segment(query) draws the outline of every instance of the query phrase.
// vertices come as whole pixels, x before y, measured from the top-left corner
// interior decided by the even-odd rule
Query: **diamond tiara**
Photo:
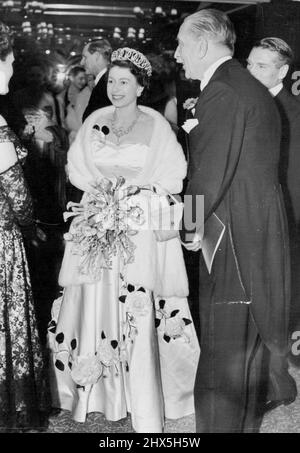
[[[120,48],[114,51],[113,52],[111,58],[112,62],[116,60],[127,60],[131,61],[134,65],[141,69],[144,69],[149,77],[151,76],[152,72],[152,68],[150,63],[148,59],[140,52],[134,49],[126,47],[122,48]]]

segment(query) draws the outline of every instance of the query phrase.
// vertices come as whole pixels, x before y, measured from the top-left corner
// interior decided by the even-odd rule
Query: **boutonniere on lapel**
[[[183,109],[184,109],[191,112],[193,116],[195,113],[195,107],[197,103],[198,99],[198,97],[195,98],[190,98],[186,99],[186,100],[183,104]]]
[[[188,98],[183,104],[183,108],[187,110],[187,114],[190,111],[193,116],[195,112],[195,106],[198,100],[198,97],[195,98]],[[186,120],[182,126],[185,132],[189,134],[191,130],[199,124],[198,120],[195,118],[188,118],[190,119],[186,119]]]

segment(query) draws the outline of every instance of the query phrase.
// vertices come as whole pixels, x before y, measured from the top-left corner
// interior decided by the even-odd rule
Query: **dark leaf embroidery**
[[[114,340],[112,340],[111,343],[112,348],[115,349],[118,347],[118,341]]]
[[[123,303],[125,303],[126,299],[126,295],[123,295],[119,297],[119,301]]]
[[[76,349],[77,345],[77,340],[75,339],[74,338],[71,342],[71,347],[73,350]]]
[[[137,290],[143,292],[145,293],[147,291],[142,287],[141,287]]]
[[[133,292],[135,289],[133,285],[129,284],[128,284],[127,288],[129,292]]]
[[[165,306],[165,300],[161,300],[160,299],[159,304],[160,309],[163,309]]]
[[[64,339],[64,335],[63,332],[60,333],[56,335],[56,340],[59,344],[63,343]]]
[[[155,328],[158,328],[161,322],[161,320],[157,318],[155,318]]]
[[[165,334],[163,337],[164,340],[168,343],[169,343],[171,338],[167,335]]]
[[[192,321],[186,318],[182,318],[186,326],[187,325],[188,325],[192,323]]]
[[[104,331],[102,331],[101,336],[102,339],[105,339],[106,337]]]
[[[58,360],[56,360],[55,364],[56,368],[60,370],[60,371],[64,371],[65,367],[62,361]]]
[[[176,316],[179,312],[181,310],[176,309],[178,310],[173,310],[170,315],[171,318]]]

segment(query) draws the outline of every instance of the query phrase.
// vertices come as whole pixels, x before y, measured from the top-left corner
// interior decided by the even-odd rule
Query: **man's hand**
[[[195,235],[192,242],[185,243],[181,241],[182,245],[189,251],[193,251],[196,252],[200,250],[202,246],[202,241],[199,235],[200,234],[195,233]]]
[[[45,242],[47,241],[47,236],[43,230],[41,228],[37,227],[36,228],[36,235],[40,241]]]
[[[200,241],[196,242],[188,243],[182,243],[182,244],[188,251],[192,251],[196,252],[200,250],[202,246],[202,242]]]

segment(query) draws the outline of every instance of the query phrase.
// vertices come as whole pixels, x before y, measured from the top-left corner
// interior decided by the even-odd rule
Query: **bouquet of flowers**
[[[65,240],[73,242],[72,253],[82,256],[79,268],[80,273],[91,275],[96,279],[100,278],[102,268],[112,268],[112,257],[118,254],[124,264],[133,262],[135,245],[130,237],[137,233],[137,227],[144,223],[144,212],[137,202],[131,202],[130,197],[139,193],[141,188],[134,186],[126,186],[124,177],[118,177],[115,182],[105,178],[97,181],[91,185],[91,191],[86,193],[81,204],[71,202],[67,204],[67,209],[71,208],[71,212],[64,213],[64,219],[75,216],[69,232],[64,235]]]

